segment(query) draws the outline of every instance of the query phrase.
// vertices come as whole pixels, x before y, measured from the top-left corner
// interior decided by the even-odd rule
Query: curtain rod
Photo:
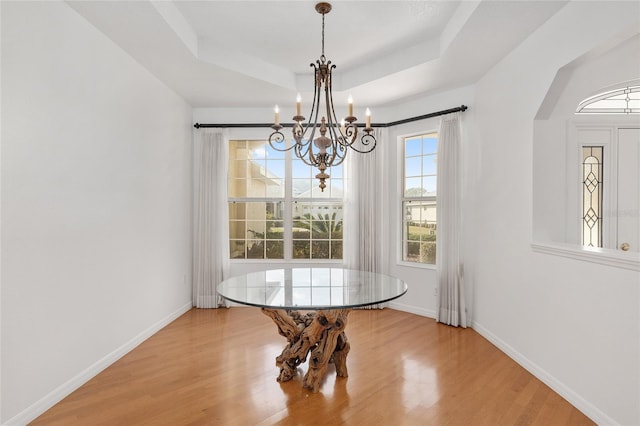
[[[465,111],[469,108],[463,104],[462,106],[414,117],[387,123],[373,123],[371,127],[389,127],[397,125],[425,119],[448,114],[461,111]],[[196,129],[203,128],[266,128],[270,127],[273,123],[214,123],[216,124],[208,123],[195,123],[194,126]],[[292,127],[293,123],[287,123],[282,125],[285,127]],[[358,124],[359,127],[364,127],[364,124]]]

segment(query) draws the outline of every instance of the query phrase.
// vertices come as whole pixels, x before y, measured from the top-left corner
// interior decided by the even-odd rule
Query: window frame
[[[437,135],[438,143],[439,143],[439,128],[430,128],[432,129],[423,130],[397,136],[397,157],[398,183],[397,187],[398,195],[397,210],[398,218],[396,222],[397,230],[396,240],[397,242],[396,256],[398,265],[408,267],[432,270],[436,270],[436,263],[424,263],[405,260],[405,236],[404,217],[405,213],[404,204],[407,201],[419,201],[434,202],[437,209],[437,194],[435,195],[420,197],[405,197],[405,141],[411,138],[433,134]],[[438,176],[438,172],[436,168],[436,177]]]
[[[339,204],[344,210],[344,197],[321,197],[317,198],[309,197],[297,197],[293,195],[293,165],[294,157],[293,150],[284,151],[285,174],[284,179],[284,197],[237,197],[227,196],[227,207],[232,203],[248,203],[252,202],[269,203],[283,203],[283,246],[284,254],[283,258],[232,258],[229,253],[231,263],[245,264],[254,263],[262,264],[267,263],[319,264],[342,264],[343,258],[338,259],[326,258],[319,259],[307,258],[302,259],[293,257],[293,225],[295,221],[293,215],[294,205],[298,203],[306,204],[323,203],[328,205]],[[238,134],[226,137],[226,141],[229,145],[235,141],[252,141],[269,143],[264,134],[247,136]],[[312,179],[312,187],[318,185],[317,179]],[[230,251],[231,235],[229,235],[228,245]],[[344,231],[344,217],[341,224]],[[314,238],[310,237],[310,245]],[[344,169],[342,177],[344,183]]]

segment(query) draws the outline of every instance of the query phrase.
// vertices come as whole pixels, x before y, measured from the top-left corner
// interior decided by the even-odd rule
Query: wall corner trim
[[[620,423],[610,417],[559,380],[526,357],[476,321],[473,321],[472,328],[482,336],[537,378],[565,399],[597,424],[602,425],[612,425]]]
[[[25,425],[34,420],[74,391],[121,358],[150,337],[182,315],[192,308],[192,303],[190,301],[150,326],[121,346],[97,361],[86,369],[82,371],[25,409],[2,424],[8,426],[12,426]]]
[[[432,310],[422,308],[397,302],[388,302],[388,308],[400,311],[410,313],[421,316],[436,319],[436,312]]]

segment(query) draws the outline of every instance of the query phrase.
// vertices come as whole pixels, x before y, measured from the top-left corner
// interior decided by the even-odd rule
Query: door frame
[[[595,120],[591,119],[587,122],[582,120],[569,120],[568,125],[567,157],[566,174],[568,194],[567,193],[566,223],[567,241],[576,241],[578,245],[582,245],[582,172],[581,168],[582,148],[586,146],[603,146],[603,169],[602,242],[603,248],[617,250],[617,200],[618,176],[616,172],[618,155],[618,133],[619,129],[640,128],[637,117],[629,117],[629,120],[620,119],[616,122]]]

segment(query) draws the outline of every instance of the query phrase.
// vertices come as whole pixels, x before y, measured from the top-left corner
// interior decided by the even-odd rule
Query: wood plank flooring
[[[193,309],[153,336],[34,421],[31,425],[315,425],[593,425],[587,417],[472,330],[448,327],[427,318],[393,310],[351,311],[346,332],[352,347],[347,362],[349,378],[337,378],[331,365],[319,392],[314,394],[302,388],[301,380],[306,370],[306,362],[292,381],[280,384],[276,380],[278,370],[273,362],[286,344],[273,322],[256,308],[232,308],[213,310]]]

